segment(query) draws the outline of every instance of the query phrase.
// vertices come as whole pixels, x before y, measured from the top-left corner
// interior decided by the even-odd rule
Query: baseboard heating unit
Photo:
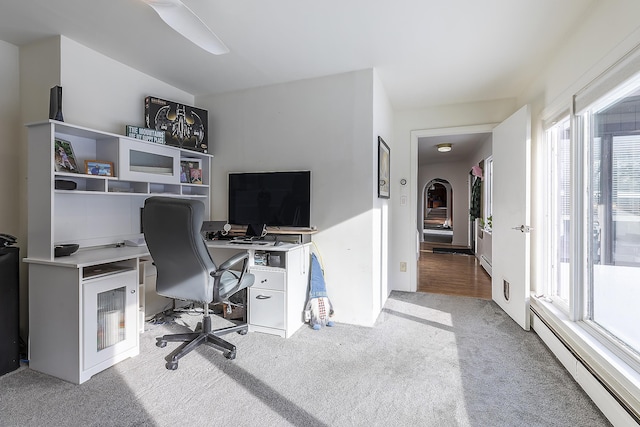
[[[489,275],[490,276],[492,276],[492,266],[490,261],[483,255],[481,255],[480,258],[480,263],[483,268]]]
[[[554,326],[541,315],[539,310],[531,304],[531,325],[536,333],[593,401],[614,426],[633,426],[640,425],[640,408],[636,407],[608,381],[571,344]],[[618,385],[619,390],[624,388]]]

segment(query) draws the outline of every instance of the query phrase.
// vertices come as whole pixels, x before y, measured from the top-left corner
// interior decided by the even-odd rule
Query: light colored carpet
[[[533,332],[524,332],[491,301],[429,294],[393,292],[375,326],[368,328],[341,324],[318,331],[305,327],[288,339],[257,333],[226,336],[239,347],[236,360],[229,361],[213,348],[201,347],[181,360],[178,371],[166,371],[164,357],[177,345],[169,343],[165,349],[155,347],[155,337],[168,332],[185,331],[184,323],[194,326],[200,317],[185,315],[174,325],[150,325],[141,338],[141,354],[98,374],[83,385],[74,385],[25,368],[0,377],[0,426],[167,426],[188,424],[226,426],[568,426],[608,426],[607,421]]]

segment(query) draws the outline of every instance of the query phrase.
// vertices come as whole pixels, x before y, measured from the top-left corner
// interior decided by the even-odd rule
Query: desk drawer
[[[257,288],[275,290],[281,291],[285,291],[285,272],[283,271],[271,270],[252,268],[250,273],[254,274],[255,278],[253,287]]]
[[[249,289],[249,316],[248,320],[251,325],[256,325],[281,329],[285,329],[285,301],[283,292],[257,288],[254,286]]]

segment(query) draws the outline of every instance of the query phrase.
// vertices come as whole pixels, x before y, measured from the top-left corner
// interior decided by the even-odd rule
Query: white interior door
[[[523,107],[493,130],[493,144],[492,148],[493,164],[492,263],[492,299],[524,329],[528,330],[530,325],[529,308],[530,286],[530,236],[529,232],[530,218],[530,110],[528,105]]]

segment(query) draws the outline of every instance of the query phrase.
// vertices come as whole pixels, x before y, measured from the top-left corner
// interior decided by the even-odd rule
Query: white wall
[[[22,226],[19,206],[26,197],[24,190],[26,186],[23,172],[26,167],[26,161],[22,153],[26,151],[20,139],[22,124],[20,118],[20,101],[19,48],[8,43],[0,41],[0,95],[0,149],[0,233],[8,233],[18,238],[18,245],[21,251],[20,258],[25,255],[26,234]],[[19,292],[21,300],[26,300],[26,294],[22,287]],[[26,322],[27,316],[20,310],[21,323]],[[20,270],[21,277],[25,274]],[[0,280],[5,280],[1,276]],[[23,270],[22,266],[18,267]]]
[[[66,37],[61,37],[61,84],[63,88],[63,110],[65,121],[108,132],[124,134],[126,125],[144,126],[144,98],[149,95],[194,105],[194,96],[92,50]]]
[[[194,99],[193,95],[173,87],[90,49],[64,36],[56,36],[20,48],[20,67],[21,81],[22,119],[24,123],[48,120],[50,88],[55,85],[61,85],[63,89],[63,114],[65,122],[104,131],[124,134],[126,124],[142,126],[144,122],[144,99],[148,94],[193,105]]]
[[[211,135],[210,147],[214,155],[212,179],[212,217],[216,220],[227,220],[227,173],[234,171],[312,170],[312,222],[320,231],[312,237],[324,262],[328,294],[336,312],[335,321],[366,325],[371,325],[378,312],[373,309],[379,306],[383,268],[379,253],[384,241],[382,222],[385,202],[378,201],[375,183],[377,179],[377,137],[374,133],[374,114],[382,124],[377,125],[375,131],[390,133],[389,113],[384,94],[377,90],[373,70],[366,70],[199,98],[198,104],[209,111]]]
[[[398,200],[408,196],[406,186],[401,186],[398,194],[391,194],[391,199],[382,199],[377,197],[377,179],[372,180],[374,215],[372,234],[377,240],[374,245],[372,262],[376,278],[371,284],[373,297],[372,316],[371,320],[373,323],[381,310],[391,290],[389,282],[389,268],[400,268],[389,264],[390,230],[390,217],[389,200]],[[393,111],[385,90],[376,72],[374,70],[373,115],[373,145],[377,148],[377,137],[381,136],[390,149],[391,156],[395,155],[395,141],[393,141]],[[390,170],[390,180],[399,182],[401,177],[405,176],[404,171]],[[377,178],[378,160],[376,151],[373,157],[373,163],[374,177]]]
[[[59,84],[60,74],[59,43],[55,38],[45,40],[20,48],[20,61],[19,65],[20,73],[20,117],[19,121],[20,135],[20,201],[15,208],[19,213],[20,219],[20,226],[21,256],[27,256],[27,174],[29,166],[26,133],[26,128],[22,125],[38,120],[47,119],[49,110],[49,91],[52,86]],[[21,263],[20,270],[20,322],[21,336],[26,339],[28,328],[28,269],[26,263]]]
[[[488,135],[485,140],[480,143],[475,152],[470,158],[469,167],[469,172],[472,166],[477,165],[482,161],[486,159],[492,155],[492,142],[493,138],[492,135]]]
[[[0,91],[1,95],[0,100],[0,200],[0,233],[8,233],[18,237],[19,231],[19,213],[17,207],[19,202],[20,168],[20,151],[19,134],[21,126],[18,107],[20,102],[19,95],[19,51],[16,46],[0,41]]]

